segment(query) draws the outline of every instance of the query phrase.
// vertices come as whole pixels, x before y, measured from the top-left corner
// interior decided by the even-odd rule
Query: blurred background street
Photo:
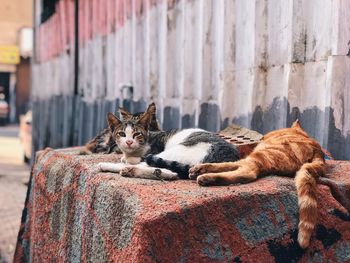
[[[0,263],[7,262],[12,262],[26,194],[27,184],[29,180],[30,170],[30,166],[26,164],[30,161],[32,148],[31,128],[30,93],[31,65],[33,38],[33,0],[1,0],[0,3]]]
[[[26,186],[29,179],[30,169],[28,165],[23,162],[23,150],[18,135],[19,131],[19,127],[15,125],[10,125],[4,127],[0,126],[0,262],[12,262],[18,232],[26,193]]]

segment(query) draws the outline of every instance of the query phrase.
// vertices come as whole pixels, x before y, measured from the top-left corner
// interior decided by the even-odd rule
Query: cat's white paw
[[[153,173],[153,177],[154,175],[155,179],[166,180],[177,180],[179,179],[178,174],[166,169],[164,169],[156,168]]]
[[[112,163],[103,162],[101,163],[99,163],[96,165],[97,167],[100,171],[104,171],[108,169],[111,164]]]
[[[102,162],[97,165],[100,171],[105,172],[120,172],[124,167],[125,169],[125,164],[119,163],[114,163]]]

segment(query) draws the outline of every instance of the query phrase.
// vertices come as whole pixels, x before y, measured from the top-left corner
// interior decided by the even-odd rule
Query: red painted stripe
[[[66,19],[65,27],[66,37],[65,35],[66,43],[65,43],[66,45],[68,49],[70,45],[70,31],[69,33],[70,27],[70,21],[71,17],[70,19],[69,4],[69,0],[64,0],[65,4],[64,2],[65,10],[64,9],[65,14],[65,21]]]
[[[177,0],[167,0],[168,10],[171,9],[173,9]]]
[[[125,19],[125,0],[120,0],[116,3],[118,3],[118,28],[122,27],[124,25]]]
[[[59,13],[61,32],[61,52],[65,50],[68,46],[67,47],[68,42],[67,37],[67,14],[65,5],[66,5],[65,0],[60,0],[59,5]]]
[[[142,6],[144,5],[143,0],[135,0],[135,4],[134,9],[135,9],[135,13],[138,18],[142,16],[143,10],[144,7]]]
[[[41,35],[42,28],[41,26],[37,28],[36,35],[36,44],[35,48],[36,50],[35,54],[36,56],[36,60],[39,62],[41,62],[42,55],[41,54],[41,46],[42,48]]]
[[[92,20],[91,13],[91,1],[85,0],[85,4],[84,21],[84,27],[85,31],[84,38],[86,42],[89,39],[91,39],[91,18]]]
[[[99,7],[100,1],[98,0],[92,0],[91,12],[92,16],[92,37],[95,37],[97,35],[98,29],[98,24],[99,18],[98,20],[99,14]]]
[[[84,46],[87,41],[98,35],[106,35],[119,29],[125,24],[126,19],[130,19],[134,15],[138,18],[142,17],[147,10],[158,4],[167,2],[168,8],[173,8],[177,0],[79,0],[79,35],[78,35],[80,47]],[[60,0],[56,5],[56,13],[38,28],[37,41],[37,59],[40,61],[46,61],[55,57],[62,53],[66,49],[74,46],[75,36],[75,5],[74,0]]]
[[[79,43],[79,47],[82,47],[84,44],[84,27],[85,23],[84,18],[84,11],[85,1],[81,0],[79,7],[79,11],[78,9],[79,15],[79,23],[78,27],[79,27],[78,31],[79,37],[78,35]],[[74,26],[74,22],[73,25],[71,26]]]
[[[56,32],[52,34],[52,38],[54,39],[54,49],[52,55],[52,57],[56,57],[58,53],[59,49],[60,39],[60,33],[58,29],[59,28],[58,19],[57,20],[58,16],[56,12],[53,16],[53,23],[52,27],[53,27],[53,32]],[[52,28],[50,29],[52,30]]]
[[[114,32],[115,26],[115,16],[116,18],[115,11],[116,11],[115,4],[115,0],[108,0],[107,15],[107,32],[109,33]]]
[[[108,12],[107,27],[108,34],[109,33],[114,32],[115,24],[115,16],[116,18],[115,11],[116,11],[115,6],[115,0],[109,0],[109,4],[107,12]]]
[[[108,0],[99,0],[99,26],[98,30],[100,34],[105,35],[107,34],[107,12]]]
[[[49,30],[50,30],[51,34],[51,38],[50,38],[53,44],[52,47],[50,55],[50,59],[54,58],[57,52],[57,37],[59,34],[58,35],[56,28],[57,22],[57,13],[55,13],[52,17],[52,18]]]
[[[69,36],[70,41],[70,45],[73,46],[75,41],[75,8],[75,4],[74,0],[68,0],[69,2],[69,32],[70,38]]]
[[[50,40],[52,43],[52,45],[50,51],[51,51],[50,54],[49,59],[52,59],[54,56],[56,48],[56,34],[53,33],[56,32],[55,25],[55,18],[53,14],[51,21],[50,20],[50,24],[48,29],[50,32]]]
[[[42,25],[41,28],[41,34],[40,43],[41,41],[40,50],[40,60],[43,61],[44,61],[45,56],[44,51],[45,47],[46,48],[44,40],[44,32],[45,34],[44,26],[46,25]]]
[[[45,48],[45,53],[44,58],[46,62],[50,56],[49,56],[53,45],[52,42],[51,40],[50,42],[51,35],[51,31],[49,30],[52,19],[49,19],[45,24],[44,31],[45,41],[47,44],[47,46]]]
[[[45,43],[46,41],[47,45],[45,48],[44,61],[47,61],[50,56],[49,57],[52,47],[52,41],[50,41],[51,35],[51,34],[50,30],[48,30],[50,26],[51,22],[52,19],[50,18],[45,24],[44,29]]]
[[[48,37],[49,32],[48,32],[47,28],[49,24],[49,20],[44,24],[43,31],[43,46],[44,44],[43,53],[44,51],[43,55],[43,59],[45,62],[48,58],[48,56],[50,44],[48,41],[49,35]]]
[[[119,2],[118,0],[114,0],[114,7],[115,9],[114,14],[115,16],[114,23],[115,21],[114,26],[114,30],[116,31],[118,27],[119,23]]]

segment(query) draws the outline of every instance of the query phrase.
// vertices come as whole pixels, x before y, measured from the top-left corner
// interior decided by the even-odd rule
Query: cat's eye
[[[123,132],[118,132],[118,135],[121,137],[126,137],[126,134]]]
[[[138,136],[142,135],[141,132],[137,132],[133,134],[133,138],[138,137]]]

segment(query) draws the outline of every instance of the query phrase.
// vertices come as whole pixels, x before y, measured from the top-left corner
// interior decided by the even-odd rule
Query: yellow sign
[[[0,64],[18,64],[20,61],[19,49],[17,46],[11,45],[0,45]]]

